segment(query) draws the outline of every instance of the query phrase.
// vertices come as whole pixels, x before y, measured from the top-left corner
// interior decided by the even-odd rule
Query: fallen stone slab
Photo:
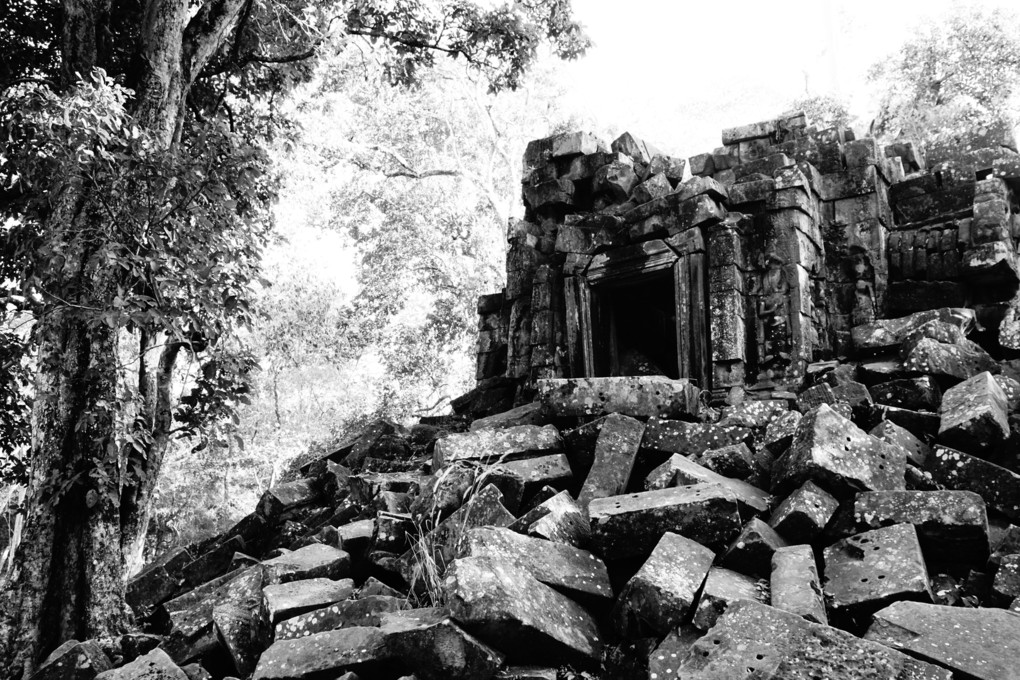
[[[824,572],[823,591],[832,608],[855,617],[866,615],[895,600],[911,599],[931,602],[932,597],[927,570],[913,525],[904,523],[860,533],[837,542],[824,550]]]
[[[594,461],[595,449],[602,428],[608,416],[603,416],[573,429],[565,431],[562,436],[565,450],[575,475],[579,478],[586,477]]]
[[[410,606],[405,598],[380,595],[369,595],[357,599],[341,601],[326,607],[312,610],[282,621],[276,625],[275,640],[295,639],[316,633],[350,627],[379,626],[384,614],[406,609]]]
[[[887,490],[904,488],[905,452],[867,434],[848,419],[840,415],[827,405],[823,405],[805,415],[798,426],[793,442],[788,452],[776,460],[773,470],[773,493],[793,488],[810,479],[823,484],[829,489],[858,490]]]
[[[97,641],[89,640],[82,642],[75,640],[69,640],[54,649],[27,680],[93,680],[96,675],[113,668],[110,660]]]
[[[931,338],[924,338],[903,358],[902,369],[909,373],[926,374],[942,382],[949,384],[965,380],[982,372],[994,369],[996,365],[994,359],[978,345],[970,341],[966,341],[962,344],[951,344],[943,343]]]
[[[755,600],[764,604],[769,604],[769,582],[758,580],[744,574],[721,567],[711,567],[703,585],[692,620],[693,626],[705,631],[713,626],[731,603],[741,600]]]
[[[891,445],[901,448],[906,452],[908,463],[918,466],[922,466],[930,453],[930,448],[920,439],[907,429],[889,420],[883,420],[870,430],[869,434]]]
[[[783,413],[775,419],[768,423],[760,445],[775,456],[779,456],[788,450],[803,417],[800,412],[791,410]]]
[[[299,580],[316,578],[339,579],[350,575],[351,561],[350,555],[346,551],[327,545],[314,543],[299,549],[266,561],[262,563],[266,583],[286,583]]]
[[[254,609],[260,606],[262,598],[263,574],[260,566],[253,566],[238,569],[165,603],[161,607],[170,623],[170,635],[162,646],[179,664],[191,661],[192,655],[209,644],[216,645],[216,637],[213,631],[213,612],[218,605],[231,604]]]
[[[691,423],[683,421],[660,418],[649,418],[642,443],[642,450],[668,455],[677,454],[685,456],[699,456],[707,451],[742,443],[746,444],[752,442],[752,432],[749,428],[738,425],[721,425],[709,423]]]
[[[915,659],[877,643],[861,639],[843,630],[810,622],[795,614],[747,600],[732,604],[714,627],[692,645],[690,649],[655,679],[676,678],[683,680],[739,680],[811,678],[834,680],[894,679],[899,680],[953,680],[949,671]]]
[[[696,484],[719,484],[733,493],[742,507],[742,513],[747,515],[768,512],[773,499],[769,493],[742,480],[728,478],[693,461],[679,454],[674,454],[664,463],[650,472],[645,481],[645,489],[650,490],[664,489],[674,486],[688,486]]]
[[[706,546],[723,547],[739,533],[742,523],[737,497],[733,492],[718,484],[697,484],[593,500],[589,507],[592,530],[592,549],[607,560],[648,555],[665,532],[674,532]]]
[[[983,565],[989,553],[989,528],[985,502],[978,494],[967,491],[950,490],[942,491],[900,491],[863,492],[857,495],[854,504],[854,520],[858,530],[868,530],[901,523],[913,524],[917,532],[922,551],[928,559],[944,563],[970,563],[977,567]]]
[[[229,602],[215,606],[212,613],[215,634],[220,644],[227,652],[233,665],[233,669],[240,677],[247,677],[253,672],[259,656],[271,641],[272,629],[265,610],[261,607],[256,608],[244,603]]]
[[[279,521],[287,511],[316,502],[321,498],[322,492],[321,486],[316,479],[302,478],[294,481],[278,485],[265,492],[259,502],[256,512],[267,519],[274,522]]]
[[[570,484],[573,478],[573,474],[567,455],[558,453],[502,463],[499,467],[519,476],[523,482],[523,499],[528,499],[544,486],[550,486],[558,489],[562,489]]]
[[[494,560],[513,563],[541,582],[573,597],[612,598],[613,594],[605,564],[597,557],[588,551],[538,538],[527,537],[508,529],[489,527],[480,527],[469,531],[459,557],[487,556]]]
[[[899,347],[910,333],[931,321],[940,321],[954,325],[966,331],[973,327],[975,322],[975,314],[973,310],[962,308],[943,308],[920,312],[896,319],[883,319],[867,324],[854,327],[851,332],[853,344],[859,354],[872,354]]]
[[[991,591],[993,602],[1007,607],[1020,596],[1020,553],[1003,556],[993,581]]]
[[[685,656],[693,644],[704,635],[704,631],[697,629],[692,625],[688,624],[675,629],[671,630],[649,656],[648,663],[648,677],[654,680],[673,678],[674,670],[680,659]]]
[[[157,648],[118,668],[104,671],[95,676],[96,680],[189,680],[188,675],[161,649]]]
[[[777,548],[772,556],[770,585],[771,589],[771,605],[819,624],[828,624],[821,584],[813,551],[810,545],[803,544]]]
[[[793,543],[809,543],[822,532],[839,507],[839,502],[829,494],[812,482],[808,480],[783,500],[773,513],[768,524],[785,539]]]
[[[399,672],[401,666],[393,660],[387,641],[387,636],[379,627],[355,627],[309,635],[302,638],[276,641],[261,656],[251,680],[304,680],[308,678],[335,677],[347,671],[378,673],[382,671]]]
[[[786,413],[791,412],[786,402],[782,400],[761,400],[759,401],[745,401],[741,403],[724,407],[721,413],[720,425],[733,425],[751,428],[764,429],[772,422]]]
[[[305,680],[309,678],[331,678],[352,670],[364,678],[392,677],[413,672],[420,680],[470,680],[491,678],[502,663],[502,656],[467,633],[454,623],[443,610],[431,608],[393,612],[382,615],[378,627],[352,627],[310,634],[299,638],[277,641],[262,655],[252,680]]]
[[[561,379],[541,379],[536,383],[541,401],[550,412],[558,416],[599,416],[616,413],[633,417],[650,417],[655,416],[665,418],[691,416],[697,413],[699,389],[687,380],[672,380],[658,376]]]
[[[693,456],[693,460],[699,464],[725,477],[745,481],[753,485],[758,484],[766,470],[765,459],[757,458],[744,442],[715,449],[709,449],[699,455]],[[767,457],[767,467],[771,467],[771,458]]]
[[[874,385],[870,391],[877,403],[884,405],[915,410],[937,411],[941,403],[942,397],[942,392],[937,382],[928,375],[919,377],[894,380]]]
[[[165,555],[128,582],[126,593],[126,599],[129,605],[136,609],[159,605],[177,594],[183,581],[180,571],[183,566],[193,561],[194,557],[191,550],[186,546],[174,550]]]
[[[509,525],[512,530],[531,536],[578,547],[584,547],[590,542],[591,528],[588,514],[567,491],[563,491],[544,501]]]
[[[531,402],[506,411],[471,421],[470,430],[475,431],[487,429],[503,429],[518,426],[542,426],[548,423],[540,402]]]
[[[948,446],[974,454],[985,454],[994,449],[1009,437],[1010,431],[1007,415],[1008,407],[1005,394],[989,372],[982,372],[945,391],[939,412],[940,416],[939,441]]]
[[[948,489],[971,491],[981,496],[987,505],[997,509],[1013,521],[1020,521],[1020,475],[982,459],[944,446],[936,446],[925,467],[934,481]]]
[[[726,550],[721,559],[722,566],[750,575],[760,577],[769,575],[771,571],[772,557],[777,549],[788,546],[786,541],[766,523],[756,517],[750,519]]]
[[[865,639],[877,642],[947,668],[963,677],[979,680],[1020,680],[1020,666],[1016,663],[1020,655],[1020,615],[1001,609],[952,607],[915,602],[896,602],[874,614],[873,622],[865,635]]]
[[[469,634],[453,621],[448,612],[441,607],[405,610],[383,614],[379,627],[387,636],[388,649],[420,680],[486,680],[494,675],[503,663],[504,658],[501,653]]]
[[[619,596],[613,614],[615,626],[622,635],[633,638],[648,632],[661,636],[688,620],[693,613],[698,593],[708,574],[715,556],[711,550],[685,537],[667,531],[662,536],[643,565],[624,587]]]
[[[433,457],[433,470],[438,470],[457,461],[475,461],[485,464],[513,460],[558,452],[562,450],[562,439],[557,429],[551,425],[542,426],[525,425],[498,429],[488,429],[465,433],[454,433],[436,441]]]
[[[484,487],[469,499],[463,506],[433,529],[425,538],[424,545],[441,573],[454,558],[464,543],[467,531],[475,527],[483,526],[506,527],[514,522],[514,516],[505,509],[501,502],[502,494],[491,484]],[[419,559],[409,550],[400,560],[408,568],[403,575],[409,584],[419,581],[421,577]]]
[[[554,589],[541,583],[524,570],[510,564],[485,557],[470,557],[456,560],[448,571],[443,586],[451,616],[467,630],[506,654],[511,661],[532,663],[549,660],[575,659],[585,663],[598,662],[602,645],[596,622],[586,610]]]
[[[262,589],[268,619],[272,624],[308,611],[321,608],[349,597],[355,590],[353,579],[345,579],[337,581],[324,578],[315,578],[281,584],[268,585]]]
[[[586,507],[592,499],[618,495],[626,491],[645,429],[644,423],[624,415],[612,414],[606,417],[597,439],[592,466],[578,495],[579,504]]]

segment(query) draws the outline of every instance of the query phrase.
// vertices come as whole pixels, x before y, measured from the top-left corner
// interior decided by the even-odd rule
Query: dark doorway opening
[[[597,376],[650,375],[664,375],[673,379],[679,378],[677,343],[677,324],[674,279],[671,270],[643,275],[639,278],[621,282],[607,283],[591,288],[598,315],[594,330],[595,368]]]

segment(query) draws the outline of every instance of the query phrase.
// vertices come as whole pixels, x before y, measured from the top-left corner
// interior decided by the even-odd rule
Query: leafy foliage
[[[851,127],[854,121],[854,117],[850,113],[845,103],[837,98],[830,95],[820,95],[806,96],[794,101],[791,106],[791,110],[801,110],[805,112],[809,121],[821,128],[837,127],[844,128]]]
[[[1017,88],[1020,83],[1020,36],[1016,14],[1002,9],[986,9],[971,5],[963,5],[955,9],[943,23],[927,23],[889,59],[875,65],[869,73],[869,79],[881,87],[884,94],[880,111],[874,123],[874,132],[888,136],[908,136],[922,141],[937,132],[954,135],[961,130],[988,122],[1013,121]]]

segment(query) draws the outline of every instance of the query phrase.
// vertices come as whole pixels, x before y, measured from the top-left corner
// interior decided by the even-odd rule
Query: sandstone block
[[[761,577],[770,574],[773,554],[779,549],[788,546],[787,542],[767,524],[757,518],[753,518],[742,528],[740,533],[729,546],[723,555],[721,562],[723,566],[749,575]]]
[[[563,659],[598,660],[601,648],[601,641],[595,621],[583,608],[550,587],[539,582],[523,569],[484,556],[457,559],[448,571],[444,584],[449,609],[453,618],[468,630],[507,654],[512,661],[526,660],[531,662],[547,659]]]
[[[854,505],[854,519],[858,530],[874,529],[895,524],[906,523],[914,525],[926,558],[943,563],[971,562],[978,566],[983,564],[989,552],[988,519],[984,501],[978,494],[966,491],[901,491],[864,492],[857,495]]]
[[[702,588],[693,617],[692,625],[704,631],[712,627],[731,604],[739,600],[754,600],[768,605],[769,593],[767,583],[735,571],[719,567],[712,567],[709,571]]]
[[[869,434],[893,446],[903,449],[906,453],[908,463],[921,467],[930,453],[930,448],[921,440],[910,431],[889,420],[884,420],[870,430]]]
[[[324,578],[313,578],[281,584],[266,585],[263,589],[264,601],[270,622],[274,624],[283,620],[311,610],[318,609],[347,598],[354,592],[354,583],[350,578],[337,581]]]
[[[880,404],[913,410],[937,411],[942,399],[942,392],[938,384],[929,375],[919,377],[894,380],[874,385],[870,391],[876,402]]]
[[[821,584],[813,551],[811,546],[802,544],[779,548],[773,553],[771,565],[771,602],[773,606],[819,624],[828,624]]]
[[[995,368],[995,362],[984,350],[974,343],[968,341],[964,344],[950,344],[942,343],[930,338],[923,338],[902,361],[903,370],[910,372],[927,374],[937,379],[949,382],[965,380],[982,372]]]
[[[635,637],[645,630],[661,635],[678,626],[693,614],[695,601],[714,559],[712,551],[696,542],[674,533],[665,532],[643,565],[621,591],[613,614],[616,627],[624,636]]]
[[[591,527],[587,512],[564,490],[543,502],[508,526],[513,530],[531,536],[578,547],[583,547],[589,543],[591,536]]]
[[[317,578],[339,579],[350,575],[351,557],[346,551],[331,546],[315,543],[266,561],[262,563],[266,583],[285,583],[304,579]]]
[[[405,598],[380,595],[369,595],[357,599],[341,601],[322,608],[315,609],[282,621],[276,625],[275,640],[283,640],[300,638],[308,635],[327,631],[360,626],[377,626],[381,624],[383,614],[403,610],[410,606]]]
[[[625,493],[645,430],[644,423],[629,417],[618,414],[611,414],[606,419],[602,427],[596,443],[593,464],[579,493],[578,500],[582,506],[588,505],[592,499],[618,495]]]
[[[450,434],[436,442],[433,458],[433,467],[437,470],[456,461],[474,461],[485,463],[513,460],[558,452],[562,449],[562,440],[557,429],[551,425],[541,426],[526,425],[493,430],[479,430],[474,432]]]
[[[961,676],[980,680],[1020,680],[1020,667],[1016,663],[1020,650],[1020,617],[1002,609],[952,607],[914,602],[897,602],[877,612],[865,638],[948,668]]]
[[[860,639],[845,631],[810,622],[797,615],[751,601],[741,601],[730,606],[714,628],[694,643],[688,652],[666,668],[663,678],[674,677],[684,680],[748,680],[760,678],[823,678],[827,680],[864,680],[874,678],[890,678],[918,680],[952,680],[951,672],[914,659],[880,644]]]
[[[460,557],[489,557],[495,561],[509,562],[524,570],[539,581],[571,596],[603,599],[611,598],[613,594],[605,564],[590,552],[567,545],[521,535],[509,529],[486,527],[469,530]]]
[[[869,613],[894,600],[905,599],[931,601],[932,597],[928,576],[915,529],[911,524],[898,524],[850,536],[824,550],[824,575],[823,590],[832,607],[852,614]]]
[[[699,456],[711,449],[718,449],[728,446],[743,443],[751,443],[752,433],[750,429],[737,425],[720,425],[709,423],[695,423],[659,418],[649,418],[641,446],[646,450],[667,455],[678,454],[685,456]]]
[[[810,479],[825,483],[830,488],[878,490],[903,488],[907,453],[869,435],[825,404],[805,415],[799,424],[789,451],[777,460],[773,469],[773,491],[789,488]]]
[[[112,664],[99,643],[93,639],[83,642],[69,640],[52,651],[27,680],[94,680],[96,675],[112,669]]]
[[[1007,417],[1007,401],[1005,395],[990,373],[982,372],[945,391],[939,412],[941,420],[939,431],[939,441],[949,446],[972,453],[986,453],[1000,444],[1009,437],[1010,432]]]
[[[649,490],[663,489],[674,486],[688,486],[698,484],[718,484],[733,493],[741,509],[741,513],[749,516],[755,514],[766,512],[771,507],[772,498],[768,493],[742,480],[725,477],[679,454],[674,454],[665,462],[650,472],[645,481],[645,488]]]
[[[1009,606],[1016,598],[1020,597],[1020,554],[1011,554],[1003,557],[997,570],[992,584],[992,599],[1002,606]]]
[[[189,680],[187,674],[161,649],[157,648],[118,668],[103,671],[94,677],[98,680]]]
[[[933,480],[948,489],[971,491],[981,496],[986,504],[996,509],[1014,521],[1020,521],[1020,475],[1012,471],[966,453],[942,446],[937,446],[927,461],[926,469],[931,475]]]
[[[824,490],[808,480],[785,499],[774,511],[769,521],[769,525],[788,541],[795,543],[808,543],[821,533],[839,507],[839,502]]]
[[[670,488],[593,500],[589,507],[593,536],[593,549],[607,559],[638,556],[650,553],[664,532],[674,532],[704,545],[721,547],[733,539],[739,532],[742,523],[737,499],[733,492],[718,484],[697,484],[691,486]]]
[[[543,404],[556,416],[600,416],[615,412],[637,418],[656,416],[665,418],[694,415],[698,406],[698,390],[689,380],[673,380],[657,376],[623,377],[568,379],[544,379],[538,381],[537,388]]]

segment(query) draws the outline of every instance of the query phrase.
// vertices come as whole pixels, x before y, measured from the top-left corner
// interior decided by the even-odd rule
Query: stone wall
[[[529,143],[524,157],[523,192],[526,216],[508,229],[507,288],[479,300],[478,381],[516,379],[525,391],[539,378],[664,373],[693,380],[720,400],[736,387],[760,398],[786,394],[803,379],[810,364],[854,355],[850,329],[874,321],[942,307],[974,308],[984,345],[994,356],[1018,347],[1016,324],[1018,201],[1020,159],[1010,130],[982,128],[965,139],[947,139],[931,146],[926,160],[910,141],[882,147],[872,138],[856,139],[851,129],[817,129],[799,112],[723,131],[721,148],[686,159],[670,157],[626,132],[609,145],[589,133],[567,133]],[[651,301],[672,278],[673,308]],[[672,328],[654,345],[650,328]],[[662,319],[644,319],[631,303]]]

